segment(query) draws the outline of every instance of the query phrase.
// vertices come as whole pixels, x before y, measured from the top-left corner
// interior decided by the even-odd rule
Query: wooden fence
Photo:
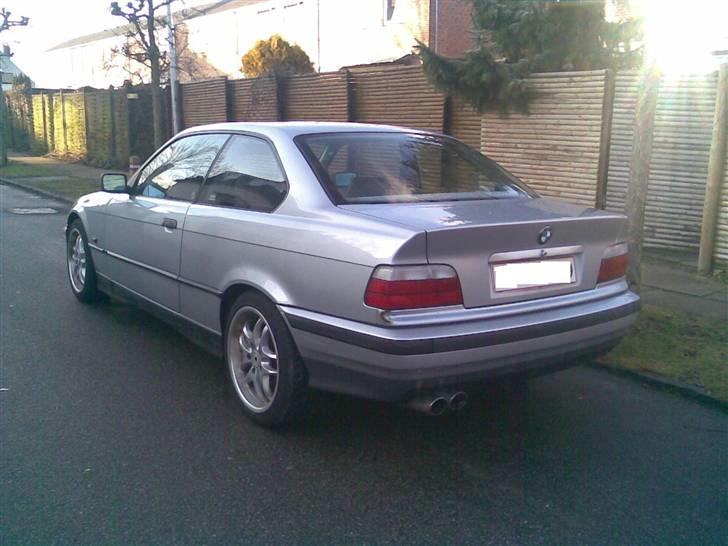
[[[180,85],[183,127],[215,122],[300,120],[349,121],[402,125],[451,134],[496,159],[543,195],[622,212],[628,180],[639,75],[633,72],[614,73],[610,70],[532,75],[528,84],[533,95],[528,114],[490,112],[480,115],[461,102],[448,97],[431,87],[419,66],[387,68],[372,66],[330,73],[295,76],[281,81],[273,77],[232,80],[222,78]],[[699,245],[716,91],[716,75],[662,79],[658,102],[646,214],[646,245],[696,251]],[[149,87],[115,90],[55,91],[36,94],[32,100],[33,120],[29,125],[35,144],[52,152],[81,156],[97,164],[122,166],[130,154],[146,157],[153,151]],[[724,171],[715,247],[716,262],[728,267],[728,175]],[[169,118],[169,96],[164,92],[165,112]],[[171,135],[168,118],[165,125]]]
[[[717,224],[715,246],[713,254],[716,265],[723,269],[728,270],[728,150],[726,150],[724,156],[723,173]]]
[[[606,181],[599,179],[599,165],[603,143],[602,126],[609,121],[604,119],[604,99],[608,82],[607,70],[593,72],[544,74],[534,75],[528,82],[534,98],[530,101],[527,114],[511,114],[505,117],[495,112],[485,112],[481,122],[481,150],[487,155],[497,160],[543,195],[594,207],[598,200],[598,190],[606,186]]]
[[[676,248],[695,251],[699,248],[705,189],[711,140],[717,81],[716,73],[704,76],[664,77],[660,85],[655,121],[653,147],[645,215],[645,246]],[[623,212],[629,175],[635,108],[638,93],[639,75],[633,71],[617,75],[607,194],[607,209]]]

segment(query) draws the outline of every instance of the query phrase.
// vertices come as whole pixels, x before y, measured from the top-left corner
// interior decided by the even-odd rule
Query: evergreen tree
[[[495,106],[505,109],[511,107],[526,108],[528,91],[525,79],[531,72],[546,72],[631,67],[640,63],[642,49],[633,45],[641,39],[639,21],[606,22],[603,2],[580,0],[547,1],[543,0],[469,0],[473,6],[472,19],[476,45],[460,59],[447,59],[420,42],[418,48],[427,78],[439,89],[461,98],[479,111]]]

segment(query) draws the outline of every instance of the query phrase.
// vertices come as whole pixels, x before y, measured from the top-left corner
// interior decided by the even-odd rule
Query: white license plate
[[[496,291],[512,290],[575,283],[574,266],[573,258],[568,259],[553,259],[537,261],[529,261],[497,264],[493,265],[494,282]]]

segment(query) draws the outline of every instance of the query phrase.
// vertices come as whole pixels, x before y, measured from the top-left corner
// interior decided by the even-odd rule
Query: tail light
[[[607,248],[602,259],[598,276],[597,283],[602,283],[618,279],[624,277],[626,274],[628,262],[628,245],[625,243],[620,243]]]
[[[462,305],[462,292],[457,274],[452,267],[444,265],[424,265],[420,266],[378,266],[374,271],[367,286],[364,301],[366,305],[385,310],[411,309],[455,305]]]

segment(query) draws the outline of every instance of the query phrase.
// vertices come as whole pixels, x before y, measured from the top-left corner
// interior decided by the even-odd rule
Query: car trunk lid
[[[517,198],[513,199],[451,202],[360,205],[345,205],[344,208],[384,220],[421,229],[427,232],[427,259],[429,263],[450,265],[457,271],[462,288],[464,307],[476,307],[521,301],[587,290],[595,287],[602,256],[608,246],[624,240],[624,216],[550,199]],[[556,265],[553,261],[570,262],[571,276],[568,281],[545,285],[504,289],[502,280],[496,285],[496,268],[505,264],[528,262],[530,270]],[[541,262],[549,262],[545,267]]]

